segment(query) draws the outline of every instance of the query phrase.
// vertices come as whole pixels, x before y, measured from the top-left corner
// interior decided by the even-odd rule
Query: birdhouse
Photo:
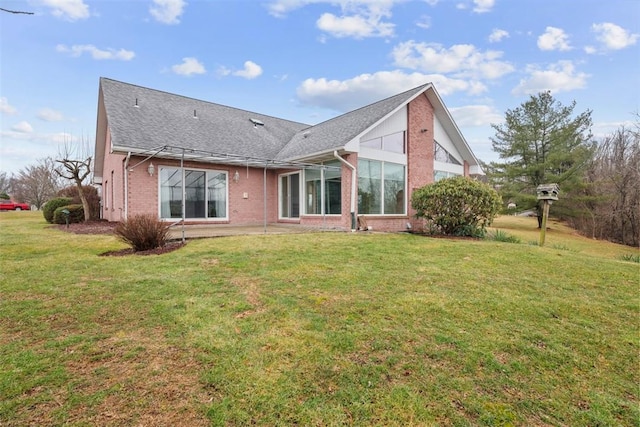
[[[558,184],[553,183],[551,184],[545,184],[537,186],[537,200],[558,200],[559,187]]]

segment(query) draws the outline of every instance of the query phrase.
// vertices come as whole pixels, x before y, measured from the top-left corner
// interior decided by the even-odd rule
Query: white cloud
[[[31,133],[33,132],[33,128],[29,123],[25,121],[22,121],[18,123],[11,127],[12,130],[19,133]]]
[[[96,60],[119,60],[128,61],[134,58],[136,53],[123,49],[116,50],[116,49],[109,48],[105,50],[100,49],[92,45],[74,45],[70,47],[60,44],[56,46],[56,51],[63,53],[68,53],[74,57],[78,57],[87,52]]]
[[[186,3],[184,0],[153,0],[154,6],[150,7],[149,12],[158,22],[165,24],[176,24],[180,23],[180,16],[183,14]]]
[[[246,61],[244,64],[244,69],[233,72],[232,74],[236,76],[241,77],[248,79],[253,79],[261,75],[263,71],[261,66],[251,61]]]
[[[551,65],[545,70],[541,70],[539,67],[531,65],[527,67],[527,71],[530,77],[521,80],[519,84],[512,92],[514,94],[534,94],[548,90],[556,93],[585,88],[589,75],[585,73],[576,72],[574,64],[570,61],[560,61]]]
[[[498,60],[502,57],[503,52],[490,50],[483,52],[479,51],[475,46],[467,44],[461,45],[456,45],[446,48],[439,44],[431,43],[420,43],[413,41],[399,43],[393,50],[392,55],[396,65],[406,68],[428,72],[445,73],[455,73],[454,77],[467,77],[496,79],[513,71],[514,67],[510,63]]]
[[[426,15],[422,15],[419,20],[416,23],[417,26],[424,29],[429,29],[431,26],[431,17]]]
[[[9,104],[8,99],[5,97],[0,97],[0,113],[13,115],[17,113],[17,109]]]
[[[280,18],[285,16],[290,12],[296,9],[301,8],[307,5],[315,3],[321,3],[327,0],[275,0],[277,1],[270,2],[267,6],[270,14]]]
[[[489,36],[488,40],[492,43],[496,43],[501,41],[505,38],[509,38],[509,34],[510,33],[505,30],[499,29],[495,28],[497,29],[493,29],[492,33]]]
[[[487,105],[468,105],[468,106],[448,108],[457,125],[462,126],[474,127],[487,126],[493,123],[498,123],[503,120],[503,116],[492,107]]]
[[[337,38],[352,37],[360,39],[367,37],[386,37],[394,35],[395,25],[383,19],[391,17],[391,11],[394,4],[407,0],[276,0],[268,4],[269,13],[274,16],[282,18],[292,11],[313,4],[327,4],[340,7],[340,14],[326,12],[321,15],[316,22],[317,28]]]
[[[572,49],[568,41],[568,35],[562,29],[554,27],[548,26],[543,34],[538,37],[537,44],[540,49],[546,51],[554,51],[552,50],[567,51]]]
[[[42,108],[38,113],[37,117],[42,120],[44,121],[51,122],[61,121],[65,118],[61,112],[48,108]]]
[[[42,4],[52,9],[52,14],[57,17],[71,21],[75,21],[88,18],[90,16],[89,7],[81,0],[42,0]]]
[[[637,34],[633,34],[621,27],[612,23],[604,22],[606,23],[593,24],[591,28],[592,32],[596,33],[596,38],[606,50],[619,50],[634,45],[640,36]],[[595,49],[592,51],[586,51],[589,53],[595,53]]]
[[[206,70],[203,64],[199,62],[197,58],[191,57],[184,57],[182,63],[174,65],[171,68],[174,73],[179,75],[190,76],[196,74],[205,74]]]
[[[63,132],[57,133],[40,133],[34,132],[30,124],[26,122],[22,122],[13,126],[11,131],[0,131],[0,137],[4,140],[13,140],[35,142],[40,142],[60,144],[65,144],[78,142],[80,139],[72,134]],[[25,123],[24,130],[19,127],[20,123]]]
[[[485,13],[491,11],[495,3],[495,0],[472,0],[475,5],[473,11],[477,13]]]
[[[317,27],[321,30],[330,34],[337,38],[352,37],[359,39],[367,37],[386,37],[393,36],[395,24],[380,21],[381,16],[365,16],[361,15],[343,16],[339,17],[330,13],[323,13],[317,22]]]
[[[416,72],[408,74],[400,70],[377,72],[373,74],[362,74],[347,80],[329,80],[325,78],[313,79],[306,79],[297,89],[297,96],[301,103],[330,109],[343,112],[351,110],[402,92],[429,82],[433,83],[440,94],[447,95],[456,92],[466,92],[472,94],[478,94],[488,90],[485,86],[478,82],[450,78],[440,74],[424,74]]]
[[[259,76],[263,73],[262,67],[252,61],[245,61],[243,70],[238,70],[234,71],[224,66],[218,67],[217,74],[221,76],[226,76],[231,75],[241,77],[248,79],[253,79]],[[285,75],[283,79],[285,79],[289,76]]]

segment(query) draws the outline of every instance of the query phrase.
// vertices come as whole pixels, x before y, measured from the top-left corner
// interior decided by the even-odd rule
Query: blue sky
[[[141,0],[131,1],[49,0],[7,1],[0,2],[2,8],[30,12],[34,15],[0,13],[0,171],[14,173],[46,156],[55,157],[66,148],[94,144],[99,77],[104,77],[310,124],[314,124],[427,82],[433,82],[477,157],[484,161],[497,160],[489,140],[495,133],[489,124],[502,122],[506,110],[517,107],[531,95],[549,89],[565,106],[575,100],[577,113],[593,109],[593,135],[603,137],[623,124],[632,125],[640,108],[640,4],[637,0],[333,0],[196,0]]]

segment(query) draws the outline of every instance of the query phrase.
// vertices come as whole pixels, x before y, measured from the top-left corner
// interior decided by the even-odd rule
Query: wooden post
[[[543,213],[541,229],[540,233],[540,237],[539,246],[542,247],[544,246],[546,234],[546,230],[547,220],[549,212],[549,207],[551,203],[550,200],[543,200]]]

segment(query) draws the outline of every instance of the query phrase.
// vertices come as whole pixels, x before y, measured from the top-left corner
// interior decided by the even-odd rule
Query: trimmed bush
[[[96,188],[92,186],[87,185],[82,187],[85,196],[89,205],[90,215],[90,219],[98,219],[100,216],[100,197]],[[62,189],[58,192],[58,196],[63,197],[67,197],[72,199],[71,204],[80,204],[82,203],[79,195],[77,186],[73,185]]]
[[[64,197],[58,197],[52,199],[45,203],[42,209],[43,215],[45,219],[48,223],[54,223],[54,213],[57,209],[61,207],[66,206],[72,203],[72,198]]]
[[[417,211],[416,216],[429,222],[428,226],[437,233],[447,235],[460,236],[483,237],[486,233],[486,228],[493,220],[501,208],[502,200],[498,193],[488,185],[465,177],[460,176],[441,180],[418,189],[412,195],[411,205]]]
[[[134,216],[126,220],[121,222],[115,227],[114,232],[119,239],[128,244],[136,251],[142,251],[149,250],[164,246],[167,242],[170,225],[159,220],[155,215],[147,214],[143,214]]]
[[[53,223],[58,224],[66,224],[66,215],[62,211],[66,209],[70,212],[68,217],[69,223],[79,223],[84,222],[84,212],[82,204],[69,204],[71,205],[62,206],[58,208],[54,211],[53,219]]]

